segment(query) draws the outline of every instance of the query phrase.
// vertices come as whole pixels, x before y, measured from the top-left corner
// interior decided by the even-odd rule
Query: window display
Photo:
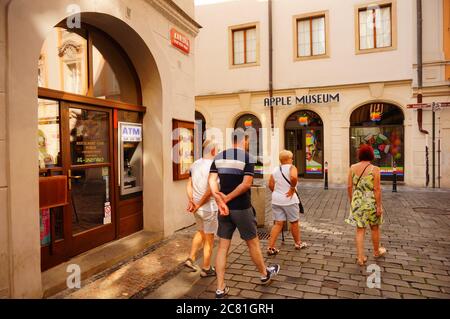
[[[352,113],[350,120],[351,124],[350,133],[350,159],[352,164],[357,163],[357,150],[361,144],[367,144],[373,146],[375,158],[373,163],[381,168],[382,179],[386,180],[392,178],[393,172],[393,168],[396,164],[396,171],[399,180],[403,180],[404,174],[404,130],[403,126],[404,116],[400,108],[394,105],[387,103],[372,103],[361,106]]]
[[[142,191],[142,167],[143,163],[142,160],[143,156],[142,147],[142,124],[119,122],[119,151],[120,179],[121,195],[125,195]]]
[[[188,179],[190,169],[194,161],[194,152],[195,126],[194,122],[190,122],[177,120],[173,119],[173,180],[179,180]]]

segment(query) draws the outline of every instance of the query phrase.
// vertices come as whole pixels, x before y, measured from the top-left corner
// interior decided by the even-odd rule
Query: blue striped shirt
[[[244,176],[254,176],[254,172],[255,160],[248,153],[241,149],[231,148],[233,149],[228,149],[218,154],[215,158],[211,166],[210,173],[218,173],[220,180],[220,191],[226,195],[232,192],[238,185],[242,183]],[[229,210],[241,210],[251,208],[251,193],[249,189],[248,191],[231,200],[228,204]]]

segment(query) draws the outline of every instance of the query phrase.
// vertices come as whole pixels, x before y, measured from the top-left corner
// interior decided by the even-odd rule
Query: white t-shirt
[[[206,192],[208,188],[208,179],[210,171],[210,168],[213,162],[213,159],[205,159],[201,158],[194,162],[190,170],[190,175],[192,179],[193,191],[193,196],[194,202],[198,203]],[[210,212],[217,211],[217,206],[214,198],[211,195],[210,201],[205,203],[200,209],[201,210]]]
[[[280,206],[287,206],[300,203],[298,197],[295,192],[291,198],[287,197],[286,194],[290,189],[290,172],[291,164],[286,164],[281,166],[284,175],[289,181],[289,183],[284,179],[280,171],[280,167],[278,166],[274,168],[272,175],[274,179],[275,183],[274,190],[272,194],[272,204]]]

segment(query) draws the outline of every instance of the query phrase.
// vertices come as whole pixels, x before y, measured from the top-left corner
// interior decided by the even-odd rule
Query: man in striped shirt
[[[227,295],[229,289],[225,284],[224,280],[226,260],[234,230],[238,229],[241,237],[248,245],[251,257],[261,275],[261,284],[269,284],[272,278],[278,273],[280,266],[276,265],[266,267],[263,259],[257,232],[256,216],[254,215],[251,203],[251,187],[253,183],[254,169],[256,159],[249,155],[247,151],[249,140],[243,129],[237,128],[233,134],[233,147],[222,152],[216,156],[211,166],[209,180],[211,191],[217,203],[219,211],[218,221],[219,223],[217,235],[220,238],[216,261],[217,285],[216,298],[222,298]]]

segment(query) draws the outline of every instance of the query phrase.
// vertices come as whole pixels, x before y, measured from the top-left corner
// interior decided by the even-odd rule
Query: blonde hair
[[[279,159],[281,163],[285,162],[285,161],[293,158],[293,153],[291,151],[287,150],[282,150],[279,154]]]
[[[206,139],[202,145],[203,149],[203,155],[209,155],[212,151],[212,150],[216,149],[216,151],[218,146],[213,140],[207,139]]]

